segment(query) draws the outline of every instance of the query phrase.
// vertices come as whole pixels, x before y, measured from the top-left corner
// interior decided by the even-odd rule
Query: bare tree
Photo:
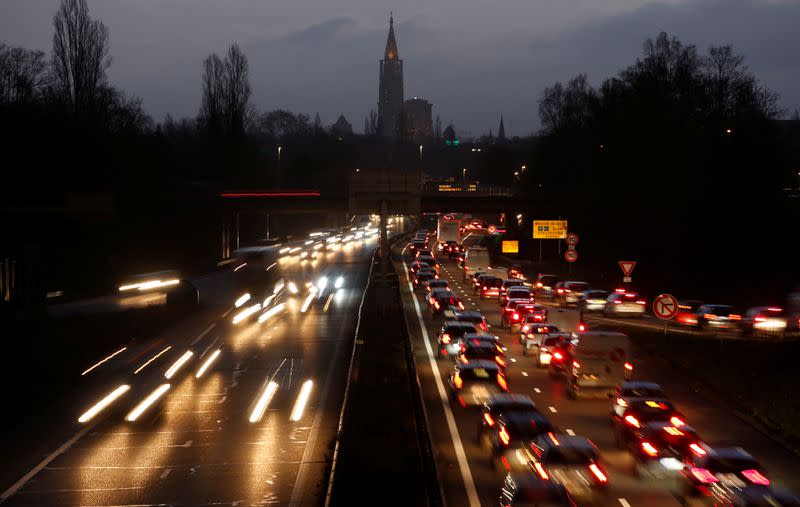
[[[0,104],[22,103],[34,101],[40,97],[48,81],[48,66],[45,60],[45,54],[41,51],[28,50],[21,47],[8,47],[4,44],[0,44]]]
[[[228,52],[224,63],[225,67],[225,88],[224,103],[227,128],[229,133],[240,134],[244,132],[246,119],[251,91],[249,80],[247,59],[237,44],[233,44],[228,47]]]
[[[52,66],[57,91],[69,105],[75,113],[94,111],[101,86],[106,83],[106,71],[111,64],[108,43],[108,29],[103,23],[90,17],[86,0],[62,0],[60,7],[53,20],[54,26]]]

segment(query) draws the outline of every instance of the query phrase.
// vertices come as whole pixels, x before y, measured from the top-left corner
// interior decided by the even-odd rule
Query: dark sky
[[[525,135],[539,127],[535,101],[545,86],[585,71],[594,85],[633,62],[646,38],[664,30],[704,50],[711,44],[732,44],[764,83],[781,94],[781,106],[790,111],[800,107],[800,0],[406,0],[397,3],[384,0],[89,0],[91,12],[109,26],[113,61],[110,79],[129,93],[142,97],[146,109],[159,121],[168,112],[177,117],[195,115],[199,107],[201,62],[211,51],[223,52],[227,44],[238,41],[249,58],[254,104],[261,110],[281,108],[313,115],[316,111],[329,124],[342,112],[360,132],[365,114],[376,105],[378,61],[384,50],[389,11],[393,9],[400,56],[405,62],[405,97],[419,96],[430,100],[444,123],[453,121],[460,132],[478,135],[496,129],[500,113],[505,114],[507,134]],[[53,17],[59,0],[0,0],[0,41],[50,51]]]

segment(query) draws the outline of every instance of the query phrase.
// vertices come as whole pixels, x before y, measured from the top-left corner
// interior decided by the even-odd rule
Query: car
[[[596,289],[591,289],[584,291],[583,296],[579,305],[585,312],[603,312],[609,295],[608,291]]]
[[[450,394],[462,407],[481,407],[493,395],[509,392],[509,382],[502,369],[495,361],[487,360],[477,360],[464,364],[456,363],[453,371],[448,377],[448,385]]]
[[[533,303],[529,303],[518,303],[515,308],[513,313],[511,314],[510,325],[509,327],[518,326],[522,327],[528,316],[532,316],[532,321],[536,323],[542,323],[546,321],[547,311],[543,306]]]
[[[413,281],[415,291],[424,288],[424,283],[434,279],[438,279],[438,274],[431,270],[420,270],[415,273]]]
[[[629,381],[625,382],[616,388],[610,397],[611,401],[611,415],[621,416],[630,403],[636,400],[647,399],[668,399],[668,397],[660,385],[654,382],[640,381]]]
[[[424,283],[425,291],[429,293],[434,289],[438,289],[437,288],[450,290],[448,281],[440,279],[434,278]]]
[[[486,431],[495,427],[498,417],[504,413],[511,412],[538,412],[537,406],[529,396],[521,394],[509,393],[492,395],[481,407],[481,413],[478,422],[478,432],[477,430],[478,443],[480,443],[481,438]]]
[[[418,260],[413,261],[409,266],[409,274],[413,276],[415,273],[421,269],[430,268],[430,266],[426,263],[422,262]]]
[[[526,299],[509,299],[502,308],[500,318],[500,323],[501,327],[505,328],[510,326],[513,320],[515,312],[517,306],[521,304],[530,304],[530,300]],[[519,314],[517,314],[517,323],[519,320]]]
[[[484,278],[481,284],[480,289],[480,299],[486,299],[487,297],[498,296],[500,292],[500,288],[503,282],[501,278],[494,276],[489,276]]]
[[[620,289],[609,295],[605,306],[603,310],[603,314],[608,317],[613,316],[617,317],[626,316],[643,316],[646,312],[646,301],[638,293],[622,290]]]
[[[523,272],[522,268],[517,263],[507,268],[507,279],[516,279],[521,280],[525,278]]]
[[[582,436],[549,432],[539,436],[523,448],[532,469],[542,480],[550,480],[562,484],[572,497],[581,503],[591,503],[608,504],[604,499],[608,486],[608,473],[602,461],[597,446],[587,438]]]
[[[687,299],[689,300],[678,300],[678,310],[675,316],[674,321],[679,325],[696,327],[698,323],[698,309],[703,305],[703,301]]]
[[[704,453],[701,439],[693,428],[685,424],[679,427],[668,421],[652,421],[632,430],[630,438],[627,442],[627,448],[633,459],[632,474],[637,477],[662,479],[669,478],[677,479],[677,473],[683,469],[683,462],[693,454]]]
[[[428,265],[438,273],[440,269],[440,262],[436,261],[434,257],[430,255],[422,255],[417,258],[418,262],[424,263]]]
[[[505,295],[509,288],[514,287],[521,287],[525,286],[525,282],[522,279],[510,278],[505,280],[504,280],[500,288],[499,296]]]
[[[463,310],[461,311],[455,311],[454,316],[455,320],[473,323],[479,331],[488,331],[489,326],[484,316],[480,311],[472,310]]]
[[[525,447],[526,443],[543,434],[554,431],[553,425],[545,415],[537,411],[509,411],[501,414],[495,419],[495,425],[483,434],[480,445],[489,452],[490,465],[495,468],[499,462],[506,470],[510,470],[512,462],[516,464],[520,461],[512,459],[518,448]]]
[[[479,360],[493,360],[504,370],[508,367],[502,348],[495,341],[481,340],[474,340],[465,340],[460,342],[461,350],[456,357],[456,361],[463,364],[467,364],[472,361]]]
[[[444,293],[437,293],[433,298],[432,296],[433,302],[431,308],[432,316],[436,316],[444,314],[445,311],[460,310],[464,310],[464,306],[460,299],[452,292]]]
[[[507,474],[502,485],[499,500],[499,507],[506,507],[522,506],[529,507],[533,506],[550,507],[576,507],[576,504],[563,485],[555,481],[541,479],[538,475],[533,474],[529,471],[515,471]]]
[[[535,353],[536,361],[536,366],[539,368],[548,366],[553,358],[553,354],[559,350],[563,350],[568,348],[572,339],[568,334],[550,334],[545,336],[536,349]],[[528,349],[523,349],[523,355],[529,355]]]
[[[652,399],[638,399],[630,401],[620,416],[616,413],[612,414],[612,420],[615,442],[619,448],[626,448],[629,442],[637,431],[646,423],[657,421],[666,421],[679,428],[686,424],[684,416],[678,412],[672,402],[664,398],[654,398]]]
[[[555,286],[562,280],[558,276],[547,274],[539,274],[534,285],[534,290],[536,297],[552,298],[554,294]]]
[[[556,300],[561,307],[578,306],[583,296],[585,291],[589,289],[590,285],[586,282],[576,281],[566,281],[560,283],[556,290]]]
[[[741,326],[742,314],[734,307],[730,305],[710,304],[704,304],[698,308],[697,315],[697,328],[702,331],[741,331]]]
[[[745,450],[739,447],[713,448],[705,444],[700,444],[698,448],[700,452],[691,453],[681,474],[683,479],[678,491],[679,497],[684,505],[730,505],[730,501],[746,489],[753,486],[765,487],[772,485],[761,464]]]
[[[469,322],[465,322],[450,320],[444,322],[438,334],[437,347],[437,357],[450,356],[455,356],[463,350],[459,341],[465,334],[478,332],[475,325]]]
[[[500,295],[498,298],[500,306],[504,306],[508,300],[515,299],[526,299],[531,303],[535,302],[535,298],[532,289],[528,287],[522,286],[515,286],[508,289],[505,294]]]
[[[746,312],[742,319],[741,325],[744,332],[756,335],[782,335],[786,329],[787,325],[787,319],[785,311],[779,307],[767,307],[761,306],[751,308]]]

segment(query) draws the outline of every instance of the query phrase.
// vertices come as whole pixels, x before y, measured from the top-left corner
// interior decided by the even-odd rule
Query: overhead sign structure
[[[567,237],[568,221],[566,220],[533,220],[533,239],[564,239]]]
[[[519,253],[519,242],[515,240],[511,241],[512,240],[503,240],[502,243],[502,253]]]
[[[577,234],[573,233],[569,233],[566,237],[566,242],[569,246],[573,247],[578,244],[579,240],[579,238]]]
[[[576,250],[567,250],[565,253],[565,258],[567,262],[571,263],[575,262],[578,258],[578,254]]]
[[[669,320],[675,317],[678,311],[678,302],[676,298],[669,294],[661,294],[655,298],[652,305],[655,316],[663,320]]]

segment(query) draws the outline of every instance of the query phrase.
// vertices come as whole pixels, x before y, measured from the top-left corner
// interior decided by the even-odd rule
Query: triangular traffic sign
[[[630,276],[636,264],[636,261],[619,261],[619,265],[623,273],[626,277]]]

